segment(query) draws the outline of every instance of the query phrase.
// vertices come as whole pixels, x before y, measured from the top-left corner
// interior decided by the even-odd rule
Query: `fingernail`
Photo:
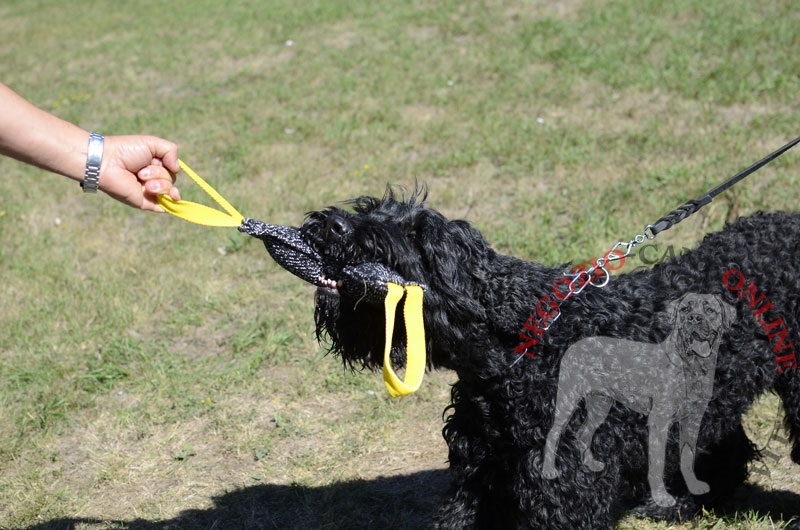
[[[147,191],[154,194],[158,193],[162,190],[162,186],[160,182],[156,180],[152,181],[149,181],[145,182],[145,187]]]

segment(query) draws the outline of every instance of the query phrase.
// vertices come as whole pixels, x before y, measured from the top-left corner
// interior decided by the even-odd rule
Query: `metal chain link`
[[[590,285],[596,288],[602,288],[609,284],[611,274],[607,267],[607,263],[626,259],[630,255],[636,246],[647,240],[653,240],[656,235],[653,230],[653,225],[647,225],[644,229],[642,234],[638,234],[628,241],[619,241],[602,257],[593,260],[593,264],[586,269],[575,272],[565,272],[562,278],[571,278],[564,291],[560,290],[558,286],[560,279],[556,281],[553,287],[553,294],[558,293],[557,298],[561,301],[557,306],[555,313],[552,317],[543,318],[539,320],[545,325],[537,327],[543,332],[548,330],[562,316],[561,305],[568,299],[583,292]],[[511,366],[516,364],[529,352],[527,346],[513,362]],[[594,277],[598,271],[603,271],[599,279]]]

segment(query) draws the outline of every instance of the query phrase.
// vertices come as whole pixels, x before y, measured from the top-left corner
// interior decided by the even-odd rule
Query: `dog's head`
[[[317,286],[315,318],[317,338],[329,342],[331,351],[340,355],[350,367],[378,367],[382,365],[385,337],[385,320],[383,303],[387,282],[421,284],[425,290],[423,312],[429,356],[428,364],[453,368],[454,352],[462,350],[470,335],[466,327],[483,319],[483,308],[479,300],[479,291],[483,289],[484,263],[491,250],[478,231],[464,221],[450,221],[437,211],[425,207],[426,190],[415,189],[406,199],[390,189],[383,198],[359,197],[339,207],[331,207],[309,213],[300,229],[259,224],[268,228],[266,236],[253,233],[263,229],[253,225],[243,230],[269,242],[267,248],[276,260],[293,273]],[[405,331],[402,319],[397,318],[394,329],[391,356],[393,365],[401,368],[405,361]],[[248,220],[244,224],[260,222]]]
[[[673,325],[673,333],[677,338],[677,345],[678,351],[682,356],[693,355],[705,358],[717,352],[722,335],[730,326],[735,316],[735,308],[724,302],[718,296],[707,294],[688,293],[670,305],[670,319]]]

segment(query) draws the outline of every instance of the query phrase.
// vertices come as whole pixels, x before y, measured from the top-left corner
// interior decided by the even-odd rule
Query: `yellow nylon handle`
[[[426,350],[422,310],[423,292],[421,287],[417,285],[409,285],[405,287],[387,281],[388,291],[385,301],[386,329],[386,339],[384,355],[383,374],[385,384],[389,394],[395,397],[407,395],[412,393],[420,388],[426,365]],[[396,308],[405,293],[406,297],[404,316],[407,342],[406,347],[406,367],[404,381],[400,381],[392,366],[390,357]]]
[[[165,211],[184,220],[201,225],[220,227],[239,227],[245,217],[240,213],[210,185],[180,159],[179,164],[182,170],[225,211],[223,212],[201,204],[185,200],[176,201],[167,195],[158,195],[158,203]]]

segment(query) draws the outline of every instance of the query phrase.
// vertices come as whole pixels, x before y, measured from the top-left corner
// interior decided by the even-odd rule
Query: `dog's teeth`
[[[338,282],[334,280],[328,278],[321,274],[318,279],[320,285],[329,288],[333,289],[337,289],[341,285],[341,281]]]

